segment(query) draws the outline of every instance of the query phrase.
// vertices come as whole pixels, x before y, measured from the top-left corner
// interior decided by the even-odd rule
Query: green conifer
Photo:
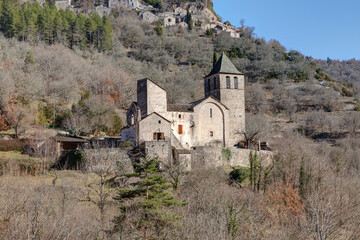
[[[109,50],[112,48],[113,38],[113,32],[111,24],[108,17],[107,16],[103,16],[102,20],[101,35],[101,42],[100,49],[98,50],[104,51]]]
[[[179,216],[164,211],[165,208],[170,209],[174,206],[179,205],[183,205],[186,203],[176,200],[167,190],[172,187],[170,183],[169,185],[162,174],[158,173],[157,163],[158,164],[157,159],[143,159],[140,163],[136,165],[136,173],[130,176],[140,178],[141,180],[133,184],[135,188],[131,189],[120,189],[117,198],[121,203],[121,207],[122,215],[116,220],[116,224],[119,225],[123,224],[126,220],[126,214],[128,209],[136,209],[141,216],[133,223],[136,228],[143,231],[143,239],[149,238],[152,230],[159,232],[164,227],[173,225]],[[137,201],[133,202],[129,205],[126,205],[126,201],[136,199]]]

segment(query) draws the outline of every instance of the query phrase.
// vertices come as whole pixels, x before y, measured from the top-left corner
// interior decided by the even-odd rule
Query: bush
[[[231,180],[236,182],[240,184],[249,176],[249,168],[243,167],[237,167],[231,172],[230,173],[230,178]]]
[[[230,161],[232,157],[232,153],[230,149],[229,148],[226,148],[222,149],[222,156],[229,161],[229,159]]]
[[[131,141],[127,140],[129,141],[124,141],[120,143],[120,147],[123,148],[133,147],[132,146],[132,145]]]
[[[25,149],[27,145],[27,141],[26,140],[14,139],[11,139],[7,140],[0,140],[0,151],[14,151],[23,152]]]

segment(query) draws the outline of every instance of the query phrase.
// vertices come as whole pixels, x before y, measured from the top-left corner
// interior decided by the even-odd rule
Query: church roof
[[[159,114],[155,112],[154,112],[150,114],[145,117],[146,118],[140,119],[142,120],[140,122],[144,121],[144,120],[149,118],[153,116],[156,116],[161,118],[167,122],[170,123],[170,121]]]
[[[191,106],[187,105],[180,105],[172,104],[168,104],[167,107],[167,111],[172,112],[192,112]]]
[[[203,98],[194,102],[190,103],[191,105],[191,107],[192,109],[203,102],[208,99],[212,99],[219,103],[221,105],[226,109],[229,110],[227,106],[222,103],[217,99],[212,96],[210,96],[206,98]]]
[[[241,72],[237,70],[237,69],[231,61],[223,52],[219,59],[214,66],[212,70],[208,75],[209,76],[213,75],[214,74],[220,73],[237,74],[242,74]]]

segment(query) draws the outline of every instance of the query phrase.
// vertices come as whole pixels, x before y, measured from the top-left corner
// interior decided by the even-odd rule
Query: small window
[[[157,141],[164,141],[165,140],[164,133],[158,132],[160,133],[154,133],[154,140]]]
[[[213,112],[211,107],[210,109],[210,118],[214,117],[213,116]]]
[[[183,134],[183,125],[178,125],[178,132],[179,134]]]
[[[178,115],[179,119],[181,119],[181,114]]]
[[[227,76],[226,79],[226,88],[229,89],[231,88],[230,81],[230,77]]]
[[[161,120],[159,120],[158,123],[161,124]]]
[[[237,89],[238,89],[238,79],[236,76],[234,79],[234,88]]]
[[[171,19],[168,19],[169,24],[171,21]]]
[[[212,137],[214,136],[214,132],[212,131],[210,131],[210,135],[209,133],[210,137]]]

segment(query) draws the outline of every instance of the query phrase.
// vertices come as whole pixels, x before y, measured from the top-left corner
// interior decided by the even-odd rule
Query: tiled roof
[[[186,105],[180,105],[170,104],[167,106],[167,110],[170,112],[192,112],[192,110],[190,106]]]
[[[237,74],[242,74],[241,72],[237,70],[237,69],[231,61],[225,54],[226,53],[222,53],[222,54],[217,62],[214,66],[212,70],[208,75],[209,76],[213,75],[214,74],[220,73]]]

